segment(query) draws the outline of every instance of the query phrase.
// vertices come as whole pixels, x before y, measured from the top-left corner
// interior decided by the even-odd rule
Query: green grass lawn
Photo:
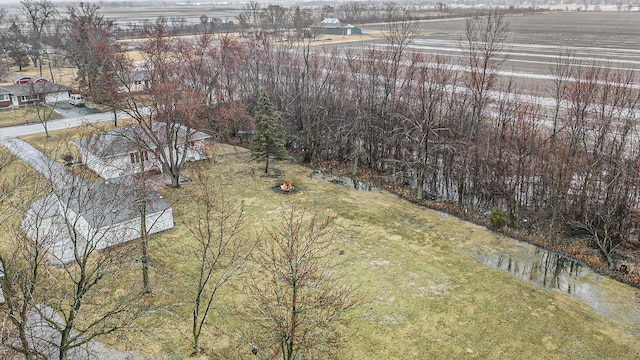
[[[212,148],[214,157],[203,165],[215,181],[236,204],[242,203],[246,212],[246,238],[252,238],[266,225],[278,222],[279,208],[291,201],[301,202],[311,211],[334,214],[335,249],[330,253],[342,282],[356,286],[363,300],[351,314],[353,321],[347,332],[348,341],[340,357],[346,359],[628,359],[640,357],[640,339],[627,334],[631,327],[595,313],[581,302],[561,292],[545,290],[517,280],[505,272],[492,269],[473,259],[474,249],[497,246],[509,240],[482,227],[408,203],[389,193],[361,192],[333,183],[304,167],[287,162],[278,162],[272,165],[283,172],[279,179],[263,176],[263,165],[252,162],[246,150],[219,145]],[[146,332],[129,335],[134,347],[148,358],[182,359],[189,356],[190,298],[193,294],[195,261],[187,260],[186,248],[193,241],[183,223],[193,217],[189,191],[193,184],[186,184],[180,189],[165,189],[161,193],[173,206],[176,228],[152,237],[151,250],[153,259],[154,299],[170,305],[171,313],[157,313]],[[246,354],[248,349],[237,349],[234,336],[239,326],[233,310],[242,306],[243,296],[236,285],[224,289],[210,319],[212,325],[202,341],[208,354]],[[600,284],[621,297],[636,302],[637,290],[603,277]],[[292,180],[302,191],[292,195],[277,194],[270,188],[284,180]],[[122,347],[121,338],[106,338],[107,343]],[[190,164],[184,173],[189,178],[196,167]],[[137,285],[114,282],[113,288]]]
[[[16,109],[0,110],[0,127],[28,124],[31,123],[39,123],[39,119],[37,114],[33,107],[23,107]],[[62,118],[60,114],[53,112],[50,117],[50,120],[54,120]]]

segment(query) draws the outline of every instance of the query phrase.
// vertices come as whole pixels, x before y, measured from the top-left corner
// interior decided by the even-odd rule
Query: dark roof
[[[144,191],[137,186],[134,176],[125,176],[119,178],[90,183],[83,182],[71,187],[58,191],[58,198],[77,214],[83,216],[86,221],[96,230],[104,227],[111,226],[140,217],[140,206],[143,198],[145,202],[146,214],[152,214],[167,211],[172,208],[157,192],[149,190]]]
[[[148,149],[155,149],[154,143],[145,132],[137,125],[124,128],[115,129],[106,133],[100,134],[74,141],[73,143],[78,147],[87,149],[92,153],[100,157],[107,157],[128,154],[139,150],[141,146],[138,144],[142,143],[142,147]],[[166,143],[166,124],[162,123],[153,123],[152,128],[159,140]],[[211,136],[196,130],[195,132],[188,135],[188,139],[191,141],[203,140]],[[177,125],[177,135],[182,143],[187,136],[187,132],[193,132],[194,130],[188,130],[185,126]]]
[[[46,81],[48,82],[41,82],[21,84],[7,85],[0,87],[0,93],[5,94],[12,94],[18,96],[37,94],[47,94],[60,92],[73,90],[67,86]]]

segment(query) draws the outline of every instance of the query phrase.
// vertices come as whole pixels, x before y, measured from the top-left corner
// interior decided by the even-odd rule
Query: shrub
[[[505,211],[498,207],[494,207],[489,215],[489,220],[492,228],[497,229],[504,227],[507,223],[507,214]]]

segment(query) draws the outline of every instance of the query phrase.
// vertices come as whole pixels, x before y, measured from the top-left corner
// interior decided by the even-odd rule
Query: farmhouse
[[[102,177],[108,179],[153,170],[163,172],[162,164],[160,160],[161,154],[153,140],[138,125],[125,128],[113,130],[109,132],[77,140],[73,142],[79,148],[84,163]],[[198,161],[206,158],[204,140],[210,137],[209,135],[178,125],[168,133],[165,123],[153,123],[152,126],[155,136],[161,143],[166,144],[164,154],[168,153],[169,142],[175,148],[178,155],[185,154],[185,161]],[[171,138],[175,134],[175,142]]]
[[[26,82],[20,82],[25,79],[16,79],[17,83],[0,87],[0,108],[15,108],[32,104],[43,103],[51,104],[58,102],[64,102],[68,101],[72,89],[66,86],[50,82],[43,78],[35,77],[30,79]]]
[[[354,26],[350,24],[341,23],[339,19],[335,18],[324,18],[318,26],[313,26],[316,28],[320,28],[325,30],[321,32],[329,35],[351,35],[362,34],[362,29]]]
[[[89,183],[76,178],[74,186],[56,190],[33,203],[22,223],[22,227],[28,238],[47,249],[53,264],[67,264],[75,259],[76,254],[87,254],[141,237],[142,223],[141,208],[145,209],[146,232],[151,235],[174,227],[172,208],[157,192],[141,189],[135,183],[131,177],[122,178]]]

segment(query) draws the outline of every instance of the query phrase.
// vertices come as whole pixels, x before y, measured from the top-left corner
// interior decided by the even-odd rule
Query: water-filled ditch
[[[610,318],[619,323],[624,324],[630,329],[628,333],[640,338],[640,290],[599,274],[561,255],[518,240],[502,236],[499,241],[484,244],[478,249],[464,250],[472,252],[468,254],[478,261],[492,268],[507,272],[520,281],[529,283],[545,291],[558,291],[579,300],[597,313]],[[328,176],[329,181],[360,191],[379,191],[379,189],[362,182],[346,177],[334,177]],[[449,217],[450,215],[439,212],[440,216]]]

